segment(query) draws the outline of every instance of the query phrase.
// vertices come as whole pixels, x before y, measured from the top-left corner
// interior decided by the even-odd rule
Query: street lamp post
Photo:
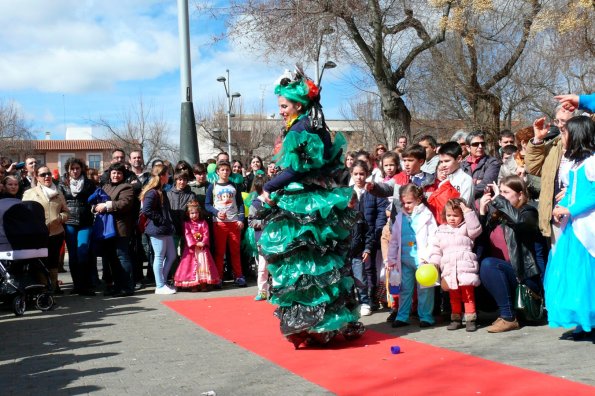
[[[188,12],[188,0],[178,0],[178,13],[179,33],[180,57],[181,106],[180,133],[180,158],[192,164],[199,162],[199,152],[196,125],[192,97],[190,49],[189,19]]]
[[[217,81],[223,83],[225,89],[227,100],[227,124],[228,146],[228,154],[231,163],[232,160],[231,135],[231,118],[235,116],[235,115],[231,113],[234,98],[238,98],[242,95],[240,93],[236,92],[232,94],[230,86],[230,77],[229,68],[226,70],[227,78],[223,76],[218,77]]]
[[[329,35],[335,32],[334,28],[333,28],[329,26],[325,28],[320,31],[320,38],[318,44],[315,61],[316,73],[316,84],[319,85],[321,76],[320,73],[320,68],[319,64],[320,58],[320,53],[323,41],[325,35]]]

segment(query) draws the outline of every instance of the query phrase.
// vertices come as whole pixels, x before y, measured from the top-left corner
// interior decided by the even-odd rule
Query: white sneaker
[[[372,312],[370,305],[366,304],[362,304],[360,307],[360,315],[363,316],[369,316],[373,313]]]
[[[162,295],[169,295],[177,293],[175,292],[177,291],[173,290],[166,286],[162,286],[164,287],[156,288],[155,290],[155,294]]]

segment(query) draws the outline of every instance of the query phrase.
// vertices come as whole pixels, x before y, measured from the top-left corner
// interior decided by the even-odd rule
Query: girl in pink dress
[[[187,288],[191,288],[196,292],[200,286],[201,291],[207,291],[207,285],[215,285],[220,283],[219,276],[209,249],[209,230],[207,222],[201,218],[200,211],[200,204],[196,201],[191,201],[187,206],[187,215],[188,219],[184,224],[184,235],[186,242],[179,266],[175,274],[174,281],[176,287]]]

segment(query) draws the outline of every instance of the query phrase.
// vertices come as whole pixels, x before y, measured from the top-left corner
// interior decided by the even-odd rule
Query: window
[[[99,170],[101,173],[102,169],[102,154],[87,154],[87,161],[89,168],[93,168]]]

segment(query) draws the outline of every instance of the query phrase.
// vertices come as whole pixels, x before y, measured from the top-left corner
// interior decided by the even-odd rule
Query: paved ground
[[[182,293],[172,296],[155,296],[150,288],[128,298],[81,297],[66,295],[58,298],[58,307],[52,312],[27,311],[24,317],[15,318],[6,306],[0,306],[0,381],[2,395],[84,394],[185,395],[215,390],[218,395],[323,395],[329,392],[259,357],[205,331],[161,304],[165,299],[187,299],[236,295],[255,295],[255,287],[240,289],[230,286],[221,291],[206,293]],[[471,334],[464,331],[448,332],[442,327],[421,330],[416,326],[393,330],[384,321],[387,314],[382,312],[363,319],[368,328],[497,361],[542,372],[595,386],[595,346],[590,341],[576,342],[557,340],[562,330],[545,327],[525,327],[518,331],[500,334],[489,334],[483,329]],[[70,287],[68,274],[61,274],[66,290]],[[234,321],[234,313],[230,311],[229,320]]]

